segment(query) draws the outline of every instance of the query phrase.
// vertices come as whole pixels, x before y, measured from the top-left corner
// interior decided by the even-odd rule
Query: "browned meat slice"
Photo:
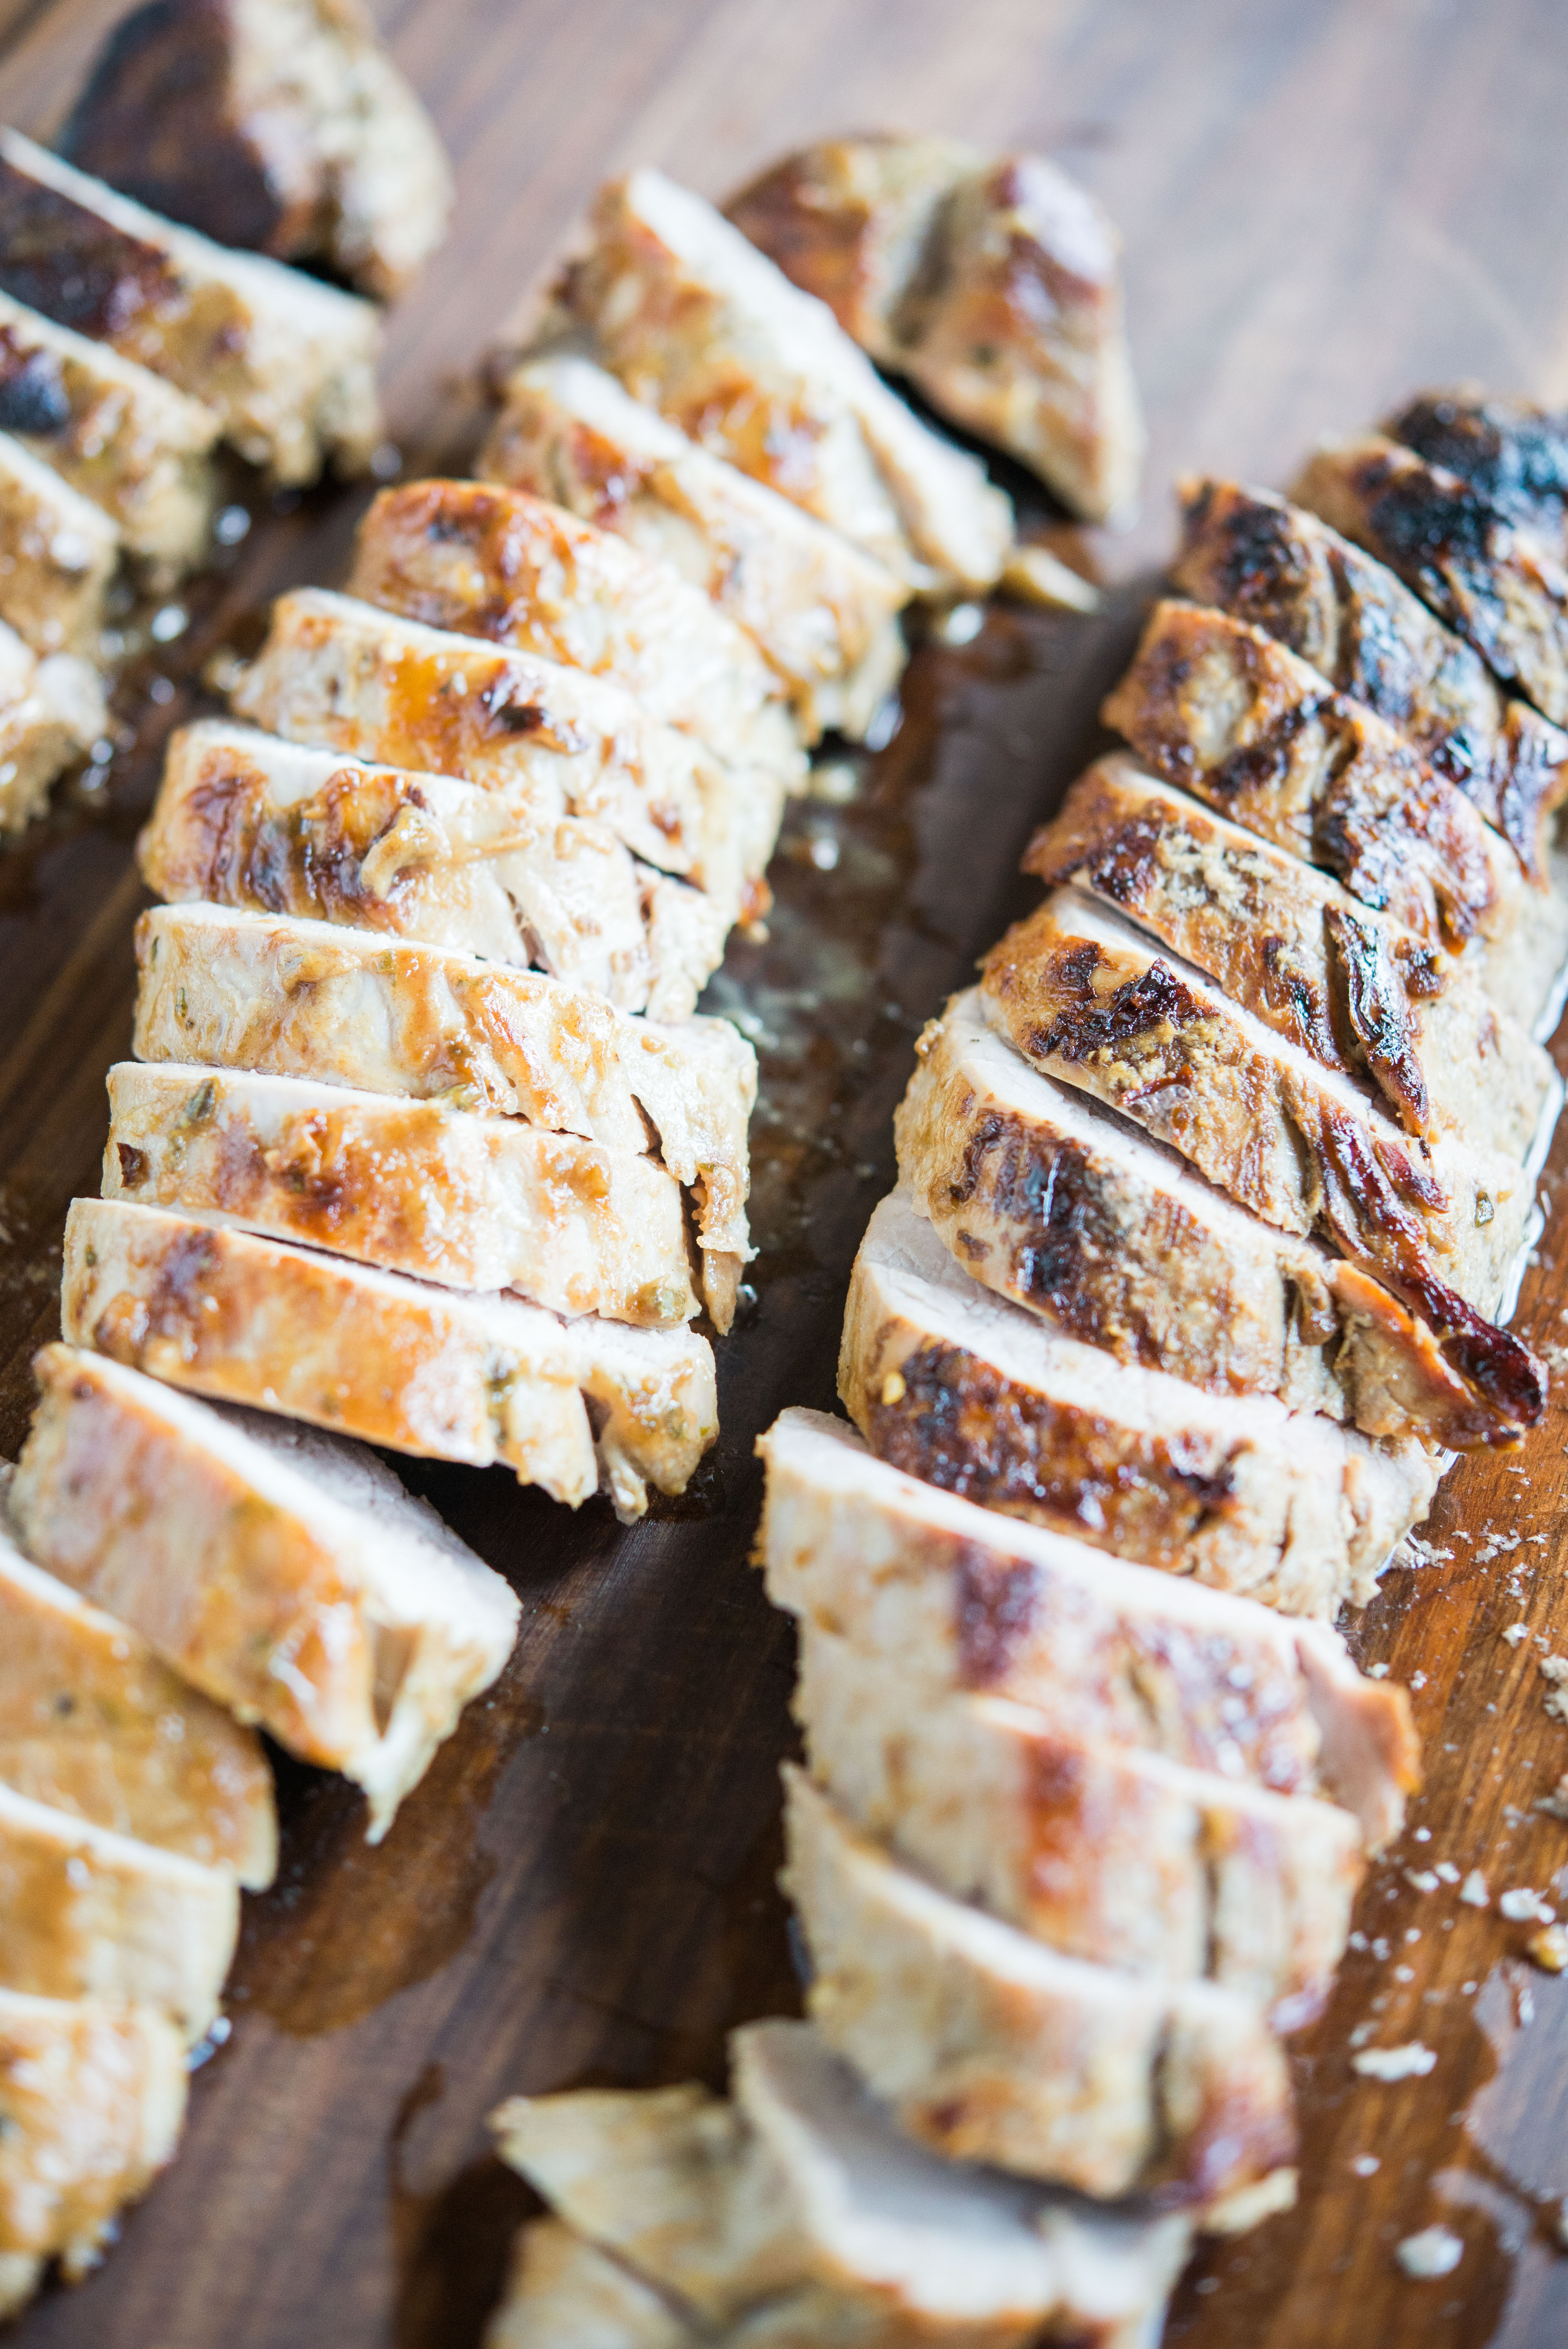
[[[1275,2178],[1296,2151],[1292,2096],[1282,2054],[1254,2002],[1208,1982],[1141,1978],[1063,1956],[984,1912],[943,1894],[858,1832],[803,1773],[786,1764],[786,1888],[795,1901],[813,1968],[806,2008],[826,2042],[852,2065],[911,2135],[951,2160],[978,2161],[1109,2199],[1153,2188],[1202,2218]],[[1294,2174],[1279,2182],[1275,2209],[1293,2200]]]
[[[1534,1183],[1515,1161],[1455,1143],[1413,1143],[1357,1093],[1200,981],[1188,966],[1165,963],[1139,934],[1071,891],[1059,892],[992,950],[984,982],[987,1015],[1032,1063],[1135,1119],[1252,1212],[1297,1237],[1319,1236],[1384,1283],[1428,1325],[1455,1375],[1521,1425],[1533,1424],[1544,1408],[1545,1371],[1519,1341],[1484,1319],[1503,1298],[1522,1249]]]
[[[1517,525],[1462,477],[1377,434],[1353,441],[1325,444],[1308,461],[1292,489],[1292,497],[1393,569],[1435,612],[1479,651],[1500,678],[1517,687],[1557,725],[1568,724],[1568,573],[1562,548]]]
[[[475,468],[484,477],[546,498],[668,564],[751,638],[785,688],[808,741],[832,729],[862,739],[897,683],[906,656],[895,616],[909,599],[910,586],[900,575],[764,485],[708,451],[625,392],[614,377],[580,357],[562,352],[528,361],[505,375],[501,409]]]
[[[1472,953],[1487,992],[1529,1028],[1554,996],[1568,951],[1568,901],[1526,880],[1513,856],[1462,793],[1433,773],[1389,726],[1329,688],[1325,678],[1263,631],[1219,613],[1167,601],[1150,618],[1133,664],[1102,713],[1156,772],[1280,847],[1334,874],[1355,898],[1398,922],[1430,945]]]
[[[370,305],[258,256],[232,253],[165,222],[13,132],[0,130],[0,292],[162,376],[219,415],[224,434],[242,454],[285,483],[313,480],[329,457],[345,471],[363,471],[382,433],[375,376],[381,336]]]
[[[828,302],[841,326],[881,365],[906,375],[937,410],[1027,464],[1078,513],[1102,521],[1133,501],[1145,440],[1122,324],[1119,237],[1099,205],[1047,159],[1016,154],[991,162],[956,141],[888,135],[823,141],[789,156],[741,191],[727,207],[729,218],[802,289]]]
[[[137,201],[229,246],[265,253],[284,261],[322,263],[366,293],[387,299],[398,294],[444,238],[452,199],[451,170],[426,111],[385,50],[363,0],[150,0],[115,24],[94,60],[60,141],[67,160]]]
[[[567,1320],[511,1297],[460,1294],[201,1220],[111,1200],[77,1199],[67,1220],[61,1307],[62,1336],[207,1399],[274,1412],[401,1452],[487,1465],[497,1460],[574,1507],[603,1488],[626,1523],[646,1511],[646,1482],[680,1493],[717,1431],[713,1356],[707,1341],[686,1329],[643,1330],[588,1314]]]
[[[39,657],[67,652],[96,662],[105,615],[105,598],[119,556],[119,535],[110,518],[14,437],[0,431],[0,617]]]
[[[938,1702],[961,1691],[1010,1700],[1047,1715],[1056,1731],[1291,1795],[1321,1786],[1357,1816],[1372,1848],[1399,1832],[1405,1795],[1420,1782],[1407,1692],[1357,1673],[1338,1635],[1321,1624],[1282,1617],[1247,1600],[1118,1559],[1051,1531],[995,1515],[878,1460],[843,1421],[791,1408],[758,1440],[768,1478],[758,1554],[774,1603],[903,1671],[908,1686]]]
[[[101,688],[88,663],[73,654],[59,653],[39,660],[13,629],[0,622],[0,837],[25,825],[44,805],[55,776],[102,733],[107,716]]]
[[[1183,547],[1172,576],[1186,595],[1267,631],[1336,686],[1401,731],[1434,771],[1458,786],[1513,846],[1527,872],[1538,879],[1546,874],[1548,818],[1568,793],[1568,737],[1522,700],[1502,694],[1474,647],[1439,620],[1394,572],[1305,509],[1271,493],[1217,480],[1191,477],[1178,486],[1183,511]]]
[[[522,2261],[519,2292],[496,2343],[579,2344],[585,2333],[527,2330],[521,2320],[573,2275],[578,2324],[599,2302],[598,2273],[581,2255],[591,2244],[644,2294],[614,2311],[618,2330],[593,2339],[658,2345],[697,2338],[798,2349],[897,2349],[940,2342],[954,2349],[1021,2349],[1047,2337],[1131,2349],[1147,2338],[1186,2250],[1190,2229],[1178,2213],[1103,2211],[997,2173],[952,2168],[912,2142],[808,2023],[775,2021],[748,2025],[730,2037],[733,2104],[692,2085],[648,2092],[587,2090],[511,2100],[491,2117],[501,2152],[558,2213]],[[661,2331],[644,2302],[668,2313]]]
[[[171,1672],[136,1633],[24,1559],[0,1528],[0,1783],[32,1800],[139,1843],[155,1845],[212,1868],[228,1870],[251,1889],[265,1887],[276,1870],[277,1834],[271,1773],[255,1734]]]
[[[957,998],[917,1043],[917,1070],[896,1118],[901,1180],[957,1260],[976,1279],[1073,1337],[1218,1392],[1271,1393],[1292,1409],[1320,1412],[1378,1436],[1417,1435],[1460,1449],[1513,1442],[1523,1433],[1516,1405],[1459,1374],[1425,1325],[1366,1273],[1308,1240],[1296,1239],[1244,1213],[1195,1174],[1177,1154],[1105,1109],[1089,1093],[1057,1084],[1034,1069],[986,1023],[977,993]]]
[[[1439,390],[1419,395],[1383,424],[1383,433],[1434,466],[1461,479],[1487,503],[1511,521],[1557,545],[1568,531],[1568,414],[1523,398]]]
[[[231,720],[207,719],[177,730],[169,741],[159,794],[138,849],[143,876],[160,895],[309,918],[463,950],[505,965],[539,966],[576,988],[591,988],[622,1009],[688,1011],[707,972],[713,922],[703,924],[703,954],[674,952],[655,969],[645,874],[622,841],[596,819],[560,815],[539,820],[504,798],[452,778],[377,765],[289,742]]]
[[[634,694],[652,718],[695,736],[727,763],[799,784],[806,764],[777,678],[750,638],[698,588],[622,539],[535,495],[480,481],[434,480],[382,492],[360,523],[347,593],[429,626],[481,638],[598,675]]]
[[[254,1413],[216,1410],[97,1354],[54,1344],[35,1358],[42,1394],[10,1493],[17,1535],[38,1563],[134,1627],[184,1678],[304,1759],[343,1772],[366,1791],[376,1842],[469,1702],[499,1676],[514,1641],[520,1608],[512,1591],[364,1448]]]
[[[500,1118],[283,1077],[129,1061],[109,1071],[110,1133],[104,1157],[103,1195],[223,1219],[417,1278],[477,1291],[510,1288],[563,1316],[593,1312],[654,1329],[691,1318],[698,1309],[688,1266],[679,1185],[651,1159]]]
[[[1559,1092],[1551,1057],[1484,995],[1470,971],[1357,901],[1315,868],[1211,814],[1119,755],[1098,762],[1071,789],[1057,817],[1031,842],[1024,865],[1051,885],[1072,883],[1116,908],[1204,973],[1270,1028],[1326,1067],[1370,1085],[1408,1132],[1424,1136],[1484,1134],[1490,1146],[1523,1161],[1530,1155]]]
[[[57,2254],[67,2277],[79,2278],[94,2267],[121,2205],[142,2193],[173,2154],[187,2099],[184,2052],[174,2028],[150,2009],[104,2001],[59,2002],[4,1989],[0,1998],[0,2313],[13,2313],[35,2289],[45,2262]]]
[[[556,293],[563,321],[592,337],[592,355],[684,432],[826,523],[924,592],[985,592],[1001,574],[1013,538],[1011,506],[975,460],[931,432],[880,379],[824,305],[803,295],[711,206],[656,171],[645,169],[604,184],[592,209],[590,250],[565,271]]]
[[[1287,1797],[1059,1729],[1047,1714],[994,1696],[913,1694],[902,1663],[867,1656],[842,1637],[803,1624],[795,1704],[814,1775],[849,1818],[952,1896],[975,1904],[1066,1954],[1140,1975],[1213,1980],[1264,2006],[1276,2031],[1296,2030],[1320,2013],[1343,1951],[1363,1867],[1360,1826],[1347,1811],[1299,1795]]]
[[[192,905],[151,909],[138,924],[139,987],[134,1046],[139,1058],[294,1077],[528,1123],[625,1153],[651,1154],[692,1194],[709,1311],[727,1327],[736,1284],[749,1256],[748,1123],[758,1087],[755,1051],[728,1021],[701,1017],[670,1028],[626,1019],[586,991],[449,951],[412,947],[351,930]]]
[[[1161,1372],[1119,1363],[1108,1351],[1065,1338],[970,1279],[899,1192],[873,1215],[852,1271],[840,1361],[840,1390],[849,1413],[881,1459],[989,1506],[1080,1537],[1095,1547],[1304,1614],[1331,1617],[1344,1599],[1364,1603],[1395,1546],[1427,1508],[1440,1469],[1419,1444],[1374,1442],[1321,1417],[1287,1413],[1272,1396],[1213,1396]]]

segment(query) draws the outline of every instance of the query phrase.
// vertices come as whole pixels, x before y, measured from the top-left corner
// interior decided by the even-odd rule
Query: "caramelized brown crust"
[[[1559,550],[1511,521],[1468,481],[1391,440],[1371,434],[1357,441],[1321,448],[1308,462],[1293,489],[1292,496],[1390,567],[1443,619],[1480,652],[1498,677],[1517,686],[1551,720],[1568,725],[1568,572]]]
[[[1116,907],[1215,980],[1220,988],[1323,1065],[1371,1083],[1406,1129],[1417,1134],[1485,1133],[1490,1146],[1524,1159],[1555,1085],[1549,1056],[1484,998],[1469,973],[1392,922],[1362,906],[1321,873],[1162,787],[1123,756],[1098,761],[1071,789],[1058,814],[1028,845],[1024,867],[1052,885],[1071,882]]]
[[[1502,694],[1474,648],[1439,622],[1394,573],[1301,507],[1236,482],[1193,477],[1179,484],[1185,535],[1172,578],[1186,595],[1265,630],[1349,696],[1399,730],[1435,772],[1458,786],[1509,841],[1533,878],[1543,878],[1546,820],[1568,792],[1568,738],[1523,701]]]
[[[1168,601],[1155,606],[1131,667],[1102,711],[1155,771],[1276,844],[1336,874],[1352,895],[1436,945],[1458,948],[1506,921],[1500,862],[1480,816],[1459,792],[1432,774],[1392,730],[1333,690],[1324,678],[1264,633],[1217,612]]]
[[[1510,521],[1534,531],[1554,544],[1563,540],[1568,512],[1568,414],[1520,398],[1480,397],[1454,392],[1421,393],[1381,426],[1385,436],[1418,454],[1429,464],[1455,475]]]

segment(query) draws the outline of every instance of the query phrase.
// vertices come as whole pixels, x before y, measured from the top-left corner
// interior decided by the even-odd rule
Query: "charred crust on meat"
[[[0,326],[0,431],[38,439],[52,439],[65,432],[72,421],[72,405],[64,383],[59,359],[54,353],[40,347],[25,348],[10,327]]]
[[[1568,504],[1568,417],[1522,401],[1487,400],[1430,392],[1418,397],[1382,427],[1387,437],[1407,447],[1429,463],[1459,477],[1483,500],[1514,522],[1535,527],[1561,528]]]
[[[1053,1019],[1037,1029],[1028,1039],[1028,1053],[1043,1061],[1057,1058],[1070,1063],[1088,1060],[1101,1052],[1116,1052],[1161,1027],[1175,1032],[1206,1017],[1206,1006],[1159,959],[1103,999],[1095,994],[1093,975],[1108,959],[1094,942],[1087,939],[1052,957],[1050,973],[1052,993],[1076,999],[1061,1006]]]
[[[102,221],[67,197],[0,160],[0,289],[28,307],[93,339],[112,339],[175,289],[162,253]]]
[[[1406,988],[1383,934],[1343,906],[1326,906],[1324,919],[1331,969],[1336,983],[1336,1002],[1357,1054],[1405,1127],[1416,1135],[1427,1132],[1431,1112]]]

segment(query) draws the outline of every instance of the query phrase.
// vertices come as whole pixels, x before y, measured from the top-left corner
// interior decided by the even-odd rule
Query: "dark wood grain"
[[[503,2093],[582,2082],[720,2078],[726,2029],[796,2000],[777,1868],[777,1759],[789,1749],[790,1640],[747,1564],[759,1495],[751,1440],[785,1401],[828,1402],[847,1263],[891,1166],[890,1121],[919,1024],[1033,891],[1015,878],[1022,840],[1096,742],[1094,716],[1169,536],[1168,484],[1192,464],[1282,481],[1318,430],[1357,425],[1419,382],[1463,375],[1568,396],[1568,18],[1554,0],[1313,0],[1260,7],[1252,0],[980,0],[962,12],[929,0],[387,1],[382,17],[458,158],[460,198],[452,244],[392,323],[387,378],[393,431],[414,467],[456,461],[473,420],[467,371],[607,170],[648,159],[718,194],[794,140],[830,128],[892,122],[1049,146],[1106,198],[1127,233],[1133,336],[1154,431],[1149,499],[1138,530],[1095,550],[1122,590],[1096,624],[997,613],[967,647],[924,647],[909,675],[904,728],[845,807],[809,802],[791,818],[769,943],[736,950],[717,994],[757,1025],[766,1070],[757,1144],[758,1304],[720,1352],[724,1438],[692,1496],[624,1534],[597,1503],[573,1517],[494,1472],[407,1470],[524,1597],[520,1650],[375,1853],[343,1785],[283,1764],[286,1862],[277,1889],[248,1904],[227,2045],[197,2077],[182,2153],[98,2277],[28,2316],[26,2342],[140,2349],[469,2349],[525,2193],[489,2156],[482,2116]],[[1500,1638],[1517,1619],[1568,1651],[1561,1580],[1565,1417],[1555,1413],[1520,1461],[1471,1461],[1449,1481],[1429,1535],[1452,1558],[1394,1577],[1355,1632],[1364,1656],[1413,1680],[1430,1776],[1404,1843],[1369,1883],[1357,1921],[1368,1941],[1297,2058],[1306,2129],[1302,2208],[1202,2262],[1183,2287],[1167,2336],[1189,2349],[1558,2349],[1568,2334],[1568,2270],[1553,2231],[1568,2183],[1568,1989],[1522,1959],[1524,1929],[1405,1881],[1437,1862],[1568,1895],[1568,1827],[1528,1808],[1568,1766],[1568,1729],[1546,1719],[1535,1649]],[[129,1045],[135,826],[200,660],[284,581],[337,575],[361,498],[328,490],[259,523],[160,670],[180,681],[173,702],[151,704],[144,668],[121,698],[129,741],[102,806],[65,805],[0,868],[0,1450],[15,1450],[27,1416],[31,1348],[51,1332],[65,1203],[97,1184],[104,1070]],[[0,113],[33,129],[57,115],[112,5],[0,7]],[[1523,1296],[1523,1326],[1552,1346],[1568,1332],[1568,1218],[1555,1213]],[[1380,2044],[1423,2038],[1439,2060],[1429,2077],[1385,2087],[1351,2074],[1347,2042],[1367,2022]],[[1409,2282],[1392,2247],[1438,2219],[1465,2238],[1461,2266],[1441,2282]],[[1522,1545],[1481,1564],[1487,1528]]]

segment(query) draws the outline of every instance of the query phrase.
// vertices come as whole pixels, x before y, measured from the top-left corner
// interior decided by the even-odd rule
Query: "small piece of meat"
[[[1532,531],[1560,549],[1568,533],[1568,414],[1523,398],[1439,390],[1419,395],[1380,426],[1383,435],[1419,455],[1429,464],[1457,476],[1509,521]]]
[[[556,2219],[529,2220],[520,2230],[509,2266],[504,2294],[486,2327],[484,2349],[697,2349],[704,2336],[683,2321],[662,2294]]]
[[[914,2138],[950,2160],[981,2162],[1108,2199],[1152,2189],[1196,2215],[1289,2167],[1296,2144],[1292,2095],[1282,2054],[1255,2002],[1211,1983],[1150,1980],[1061,1956],[1011,1927],[937,1890],[855,1830],[805,1774],[786,1764],[786,1889],[795,1901],[813,1969],[806,2008],[827,2044],[846,2059]]]
[[[138,202],[226,245],[267,254],[282,261],[319,263],[365,293],[387,300],[401,292],[445,237],[453,195],[450,167],[428,114],[382,46],[374,20],[360,0],[150,0],[114,25],[94,59],[59,142],[67,160]]]
[[[917,1069],[895,1120],[901,1183],[971,1277],[1075,1339],[1106,1349],[1120,1361],[1190,1380],[1212,1392],[1274,1394],[1290,1409],[1318,1412],[1378,1436],[1410,1436],[1462,1449],[1517,1443],[1523,1431],[1518,1410],[1453,1369],[1429,1330],[1377,1282],[1309,1240],[1295,1239],[1241,1210],[1171,1151],[1081,1092],[1043,1076],[986,1024],[977,991],[956,999],[917,1042]]]
[[[95,2265],[121,2207],[142,2193],[173,2154],[186,2107],[186,2068],[180,2036],[165,2019],[149,2008],[97,1999],[65,2002],[32,1996],[0,1989],[0,2310],[14,2313],[36,2285],[44,2261],[59,2255],[67,2276],[78,2279]]]
[[[688,2331],[648,2339],[719,2338],[836,2349],[892,2349],[918,2341],[965,2349],[1023,2349],[1044,2338],[1127,2344],[1156,2320],[1187,2247],[1190,2227],[1179,2213],[1099,2211],[1048,2189],[942,2162],[907,2137],[809,2023],[769,2020],[737,2030],[730,2037],[731,2104],[692,2084],[652,2092],[586,2090],[510,2100],[491,2118],[501,2153],[558,2214],[546,2225],[603,2250],[623,2274],[647,2282]],[[518,2331],[500,2337],[522,2343],[555,2337]]]
[[[796,789],[804,778],[805,760],[778,680],[751,640],[697,588],[620,538],[539,497],[482,481],[435,480],[382,491],[359,525],[347,594],[430,626],[481,638],[598,675],[634,695],[652,718],[693,735],[729,765]]]
[[[589,1314],[567,1320],[511,1297],[460,1294],[206,1221],[113,1200],[77,1199],[67,1216],[60,1318],[64,1338],[209,1400],[266,1410],[412,1455],[509,1465],[520,1479],[575,1507],[603,1488],[626,1523],[646,1511],[646,1482],[680,1493],[717,1433],[714,1358],[707,1341],[686,1329],[640,1330]]]
[[[1102,521],[1132,502],[1146,442],[1122,324],[1119,237],[1099,205],[1047,159],[1024,153],[988,161],[956,140],[885,135],[823,141],[790,155],[740,191],[727,206],[728,218],[799,287],[827,302],[842,327],[880,365],[907,376],[937,411],[1017,458],[1085,518]]]
[[[497,1679],[514,1642],[520,1607],[511,1590],[365,1448],[267,1417],[202,1404],[101,1356],[52,1344],[34,1360],[42,1394],[11,1488],[10,1509],[19,1537],[37,1563],[130,1624],[186,1679],[306,1761],[344,1772],[369,1796],[371,1841],[379,1840],[468,1702]]]
[[[226,1219],[268,1235],[464,1290],[512,1289],[548,1310],[569,1316],[591,1312],[655,1329],[689,1319],[699,1309],[688,1267],[680,1185],[651,1159],[504,1119],[285,1077],[125,1061],[108,1071],[110,1129],[104,1159],[103,1196]]]
[[[1528,1029],[1554,997],[1568,949],[1568,901],[1527,881],[1517,861],[1462,792],[1433,773],[1393,729],[1331,688],[1325,678],[1264,632],[1221,613],[1164,601],[1150,617],[1134,662],[1102,711],[1155,772],[1274,844],[1334,874],[1352,896],[1402,925],[1431,947],[1470,956],[1489,994]]]
[[[986,1506],[1078,1537],[1098,1548],[1304,1614],[1330,1618],[1344,1600],[1365,1604],[1396,1545],[1425,1512],[1439,1475],[1439,1460],[1416,1443],[1375,1442],[1321,1417],[1290,1413],[1268,1395],[1215,1396],[1161,1372],[1122,1364],[1106,1350],[1065,1338],[971,1279],[899,1192],[873,1215],[852,1270],[840,1361],[840,1395],[879,1458]]]
[[[0,130],[0,292],[150,370],[218,415],[224,436],[246,458],[285,485],[313,481],[329,459],[345,473],[362,471],[383,435],[375,377],[380,345],[379,319],[371,305],[260,256],[232,252],[187,229],[174,226],[14,132]]]
[[[0,431],[0,617],[39,657],[65,652],[96,662],[105,616],[105,599],[119,561],[120,536],[109,517],[18,440]]]
[[[1324,1065],[1369,1086],[1407,1131],[1428,1137],[1485,1133],[1489,1145],[1523,1162],[1531,1154],[1557,1087],[1550,1055],[1483,994],[1471,972],[1358,902],[1316,868],[1209,812],[1120,755],[1099,761],[1070,789],[1057,816],[1030,842],[1024,867],[1051,885],[1071,884],[1108,904],[1196,967],[1267,1026]]]
[[[1368,435],[1353,442],[1324,444],[1310,459],[1290,492],[1294,499],[1384,563],[1479,652],[1503,683],[1515,685],[1550,720],[1568,725],[1568,570],[1563,548],[1515,523],[1466,480],[1382,435]]]
[[[216,485],[211,453],[220,428],[216,414],[102,342],[94,342],[0,294],[0,428],[110,518],[128,550],[147,564],[155,582],[172,577],[198,562],[205,551]]]
[[[834,528],[924,594],[984,593],[997,582],[1014,536],[1011,506],[975,460],[934,434],[882,383],[824,305],[799,293],[776,266],[704,200],[646,168],[604,184],[591,211],[589,251],[565,271],[555,294],[563,322],[590,337],[592,356],[685,433]]]
[[[689,440],[652,409],[631,398],[612,375],[574,355],[561,352],[518,364],[504,375],[501,409],[475,466],[481,477],[547,499],[672,568],[749,637],[782,684],[806,741],[831,730],[861,740],[896,686],[907,655],[895,617],[912,592],[900,575],[771,490]]]
[[[878,1459],[842,1420],[790,1408],[758,1441],[768,1475],[758,1555],[773,1603],[901,1670],[911,1691],[929,1690],[934,1702],[964,1692],[1011,1700],[1047,1716],[1055,1730],[1285,1794],[1324,1791],[1357,1815],[1370,1849],[1399,1832],[1404,1795],[1421,1783],[1407,1692],[1358,1673],[1337,1633],[1188,1579],[1126,1562],[1055,1532],[995,1514]]]
[[[20,829],[45,806],[51,783],[63,769],[101,734],[108,719],[101,687],[89,665],[75,654],[58,653],[38,659],[18,634],[0,621],[0,842],[11,831]]]
[[[263,1889],[276,1871],[277,1835],[271,1772],[255,1734],[176,1676],[137,1634],[26,1561],[0,1529],[0,1785],[93,1826],[230,1873],[249,1889]]]
[[[1321,673],[1331,684],[1399,730],[1433,771],[1458,786],[1514,848],[1526,872],[1536,881],[1547,875],[1549,819],[1568,793],[1568,737],[1522,700],[1503,694],[1474,648],[1440,622],[1393,571],[1307,512],[1270,492],[1223,481],[1190,477],[1179,484],[1184,544],[1171,576],[1186,595],[1266,631]]]
[[[1281,1795],[1057,1728],[1047,1714],[989,1694],[914,1698],[902,1664],[869,1657],[842,1638],[807,1622],[799,1628],[799,1674],[793,1705],[814,1777],[851,1821],[954,1898],[975,1904],[1064,1954],[1145,1977],[1212,1980],[1264,2007],[1276,2031],[1296,2030],[1320,2013],[1341,1956],[1363,1868],[1360,1826],[1348,1812],[1301,1795]]]
[[[711,1311],[718,1318],[719,1294],[753,1254],[748,1229],[748,1121],[757,1092],[756,1052],[728,1021],[701,1017],[669,1028],[626,1019],[587,991],[454,953],[390,943],[361,932],[196,905],[150,909],[138,923],[139,991],[133,1047],[139,1058],[298,1077],[531,1124],[624,1152],[649,1153],[690,1193]]]

